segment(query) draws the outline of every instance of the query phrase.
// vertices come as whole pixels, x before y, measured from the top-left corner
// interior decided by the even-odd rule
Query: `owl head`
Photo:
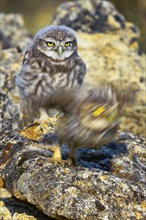
[[[58,62],[58,61],[62,61],[77,53],[77,41],[75,32],[70,28],[65,26],[47,26],[39,31],[35,36],[34,41],[34,45],[35,49],[44,54],[51,59]]]

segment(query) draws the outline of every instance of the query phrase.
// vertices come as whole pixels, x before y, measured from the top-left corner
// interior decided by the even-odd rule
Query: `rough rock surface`
[[[4,91],[0,91],[0,146],[1,146],[6,142],[6,138],[10,135],[11,135],[12,132],[18,128],[19,114],[18,109],[12,102],[8,96]]]
[[[103,33],[108,34],[112,33],[120,35],[121,39],[121,41],[123,41],[128,45],[135,43],[135,47],[138,41],[139,35],[140,34],[138,28],[134,24],[127,22],[123,15],[118,12],[115,7],[110,1],[104,0],[87,0],[83,2],[82,0],[76,0],[78,1],[70,2],[66,2],[59,6],[54,16],[53,20],[53,24],[62,25],[66,25],[72,28],[77,31],[80,31],[92,34],[97,33]]]
[[[49,216],[58,219],[71,219],[75,220],[96,219],[116,219],[117,217],[122,220],[129,219],[144,219],[145,214],[144,210],[146,205],[145,200],[146,193],[145,184],[146,178],[145,174],[146,168],[146,158],[145,143],[143,138],[139,138],[131,134],[121,133],[119,134],[124,140],[122,142],[110,144],[98,150],[82,149],[78,152],[78,159],[79,165],[75,167],[66,165],[63,167],[60,165],[54,165],[47,160],[52,154],[45,142],[36,143],[24,138],[20,134],[15,134],[9,141],[9,146],[6,146],[1,155],[0,174],[4,180],[5,186],[13,196],[23,201],[27,201],[35,206]],[[64,148],[66,146],[62,146],[64,158],[67,158],[67,152]]]
[[[18,50],[25,50],[26,46],[28,46],[31,42],[31,36],[24,26],[24,21],[21,15],[17,14],[9,14],[0,13],[0,20],[1,24],[0,29],[0,40],[1,44],[0,44],[3,49],[6,49],[12,47],[17,47]]]
[[[137,91],[137,103],[132,109],[128,109],[121,124],[121,129],[129,131],[139,135],[146,136],[145,118],[146,112],[146,88],[145,84],[146,80],[145,74],[146,68],[145,66],[146,54],[139,54],[139,48],[138,41],[140,32],[134,24],[127,22],[125,18],[117,11],[112,3],[108,1],[96,0],[87,0],[85,1],[80,0],[72,2],[67,2],[63,4],[58,8],[54,17],[53,24],[62,24],[67,25],[77,30],[79,50],[80,55],[87,65],[87,73],[84,81],[88,84],[97,85],[97,83],[111,83],[117,88],[124,90],[128,87]]]
[[[59,6],[53,19],[53,23],[61,25],[64,24],[78,31],[81,31],[91,33],[96,33],[94,32],[102,33],[115,32],[118,30],[125,29],[126,25],[126,21],[123,15],[118,12],[113,4],[106,0],[87,0],[84,2],[81,0],[76,0],[78,1],[70,2],[66,2]],[[133,24],[133,30],[137,31],[137,26],[136,28]]]
[[[21,68],[23,56],[23,53],[19,52],[18,51],[16,48],[8,48],[10,49],[3,50],[1,51],[0,58],[0,84],[2,91],[4,91],[9,97],[12,101],[13,104],[17,106],[19,110],[20,116],[22,115],[21,110],[20,99],[18,89],[15,84],[15,78]]]
[[[32,205],[31,205],[27,203],[22,202],[13,197],[12,196],[6,189],[2,188],[0,188],[0,219],[3,220],[54,220],[45,215]]]

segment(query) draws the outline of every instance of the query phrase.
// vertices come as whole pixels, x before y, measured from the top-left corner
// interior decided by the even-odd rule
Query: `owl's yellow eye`
[[[70,42],[66,42],[65,45],[67,47],[71,46],[70,45]]]
[[[93,112],[92,115],[95,117],[97,117],[107,109],[103,106],[102,106],[100,107]]]
[[[55,45],[54,44],[53,42],[47,42],[47,46],[51,47]]]

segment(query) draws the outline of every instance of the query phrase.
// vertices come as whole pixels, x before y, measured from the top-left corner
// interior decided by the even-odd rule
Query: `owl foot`
[[[69,154],[69,159],[67,160],[68,162],[67,161],[68,165],[76,166],[78,162],[77,163],[76,156],[76,148],[75,147],[71,147],[71,150]]]
[[[77,165],[77,162],[72,160],[72,159],[63,160],[63,159],[58,157],[58,158],[53,156],[52,158],[49,158],[49,162],[54,163],[54,165],[60,164],[60,165],[64,167],[66,165],[70,166],[74,166]]]
[[[77,164],[77,160],[74,158],[70,158],[65,162],[70,166],[76,166]]]
[[[40,128],[40,130],[44,133],[42,134],[46,134],[48,131],[48,127],[51,123],[50,122],[50,118],[47,113],[45,109],[43,108],[41,108],[39,109],[40,113],[40,118],[39,119],[35,119],[35,121],[34,122],[39,124]]]
[[[47,120],[45,119],[46,120],[39,119],[35,119],[34,122],[35,123],[41,124],[40,125],[43,129],[43,126],[49,123],[49,116]]]
[[[53,154],[52,158],[49,158],[49,162],[53,162],[55,165],[60,164],[63,166],[64,166],[66,162],[63,160],[62,161],[61,149],[59,145],[56,146],[49,147],[49,149],[55,153]]]
[[[54,157],[54,156],[51,158],[49,158],[49,162],[54,163],[54,165],[56,165],[61,164],[59,165],[64,166],[66,162],[67,161],[65,161],[60,158]]]
[[[71,157],[67,160],[63,160],[62,157],[61,153],[61,149],[59,145],[55,145],[57,146],[50,146],[49,149],[55,153],[53,154],[52,158],[49,158],[49,162],[53,162],[55,165],[60,164],[63,166],[66,164],[67,165],[72,166],[73,164],[73,166],[77,165],[77,160],[73,157]]]
[[[48,133],[48,129],[50,124],[49,121],[49,117],[48,120],[36,119],[35,118],[34,124],[37,123],[39,127],[39,128],[43,135]]]
[[[49,117],[45,109],[43,108],[39,108],[40,116],[40,118],[39,119],[35,119],[35,122],[42,124],[44,124],[48,122],[49,118]]]

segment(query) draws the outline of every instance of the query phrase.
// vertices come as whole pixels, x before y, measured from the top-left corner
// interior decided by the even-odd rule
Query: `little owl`
[[[52,98],[53,94],[59,89],[66,89],[79,88],[83,81],[86,72],[86,68],[85,64],[79,56],[77,50],[77,41],[75,33],[72,29],[65,26],[47,26],[38,32],[35,36],[32,44],[26,51],[24,56],[22,69],[16,78],[16,83],[19,88],[20,94],[24,102],[22,103],[26,103],[27,109],[39,110],[41,114],[41,119],[48,119],[47,110],[56,103]]]

